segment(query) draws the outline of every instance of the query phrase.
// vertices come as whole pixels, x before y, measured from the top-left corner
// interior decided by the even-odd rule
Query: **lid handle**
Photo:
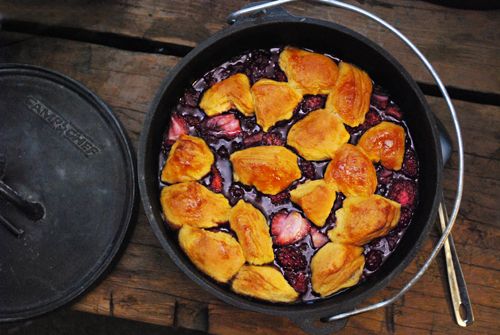
[[[11,203],[23,213],[28,218],[35,221],[41,219],[45,213],[43,206],[39,203],[29,201],[25,199],[14,190],[11,187],[1,180],[4,176],[6,168],[6,159],[4,154],[0,152],[0,199],[3,199]],[[18,227],[0,214],[0,223],[6,227],[8,231],[17,237],[24,235],[24,230]]]
[[[25,216],[34,221],[41,219],[44,215],[44,210],[43,206],[39,203],[29,201],[25,199],[4,182],[0,180],[0,198],[7,200],[20,210]]]

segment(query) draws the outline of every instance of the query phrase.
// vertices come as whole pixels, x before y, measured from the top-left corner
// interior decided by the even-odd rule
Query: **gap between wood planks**
[[[5,19],[0,22],[2,30],[6,31],[59,38],[101,45],[129,51],[161,54],[182,57],[192,50],[192,47],[178,44],[157,41],[149,39],[128,36],[116,33],[102,32],[78,28],[59,26],[54,26],[26,21],[9,19]],[[488,93],[458,88],[451,86],[447,86],[448,93],[452,99],[481,104],[500,106],[500,93]],[[436,97],[442,97],[437,85],[420,82],[417,82],[424,94]]]

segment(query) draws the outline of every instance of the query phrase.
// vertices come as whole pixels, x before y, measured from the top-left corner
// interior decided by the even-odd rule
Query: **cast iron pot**
[[[282,10],[275,11],[266,16],[238,21],[232,26],[219,32],[200,44],[185,57],[168,75],[151,106],[141,136],[138,161],[139,183],[143,204],[152,228],[163,247],[179,268],[198,284],[224,302],[252,311],[287,317],[308,332],[316,334],[327,334],[342,328],[346,321],[322,322],[323,318],[350,310],[384,287],[410,263],[422,245],[435,218],[441,187],[442,158],[436,122],[419,87],[404,68],[386,51],[360,34],[334,23],[292,16]],[[375,275],[364,282],[342,293],[314,303],[277,304],[249,299],[234,293],[227,288],[214,282],[196,268],[180,248],[175,237],[162,220],[158,179],[159,154],[164,130],[168,127],[171,114],[184,90],[205,73],[229,59],[250,49],[275,47],[290,45],[333,54],[341,59],[359,66],[369,73],[373,80],[389,91],[405,113],[405,118],[413,138],[420,165],[419,200],[413,223],[409,227],[400,244]]]

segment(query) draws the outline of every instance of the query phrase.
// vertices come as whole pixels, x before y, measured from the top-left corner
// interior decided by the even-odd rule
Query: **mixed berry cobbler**
[[[356,66],[327,55],[290,47],[253,50],[232,59],[207,73],[186,90],[172,114],[170,125],[165,133],[160,156],[160,173],[161,203],[166,224],[177,234],[179,245],[198,269],[213,279],[237,293],[259,299],[280,303],[307,302],[326,297],[357,284],[378,270],[383,262],[396,247],[410,222],[417,202],[418,161],[402,112],[382,88],[374,84],[368,74]]]

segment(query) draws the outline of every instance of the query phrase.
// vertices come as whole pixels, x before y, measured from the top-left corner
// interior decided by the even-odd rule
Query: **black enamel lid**
[[[81,84],[62,75],[36,67],[21,65],[1,65],[0,70],[0,153],[6,160],[4,168],[0,165],[0,216],[25,232],[18,238],[0,223],[0,321],[11,321],[32,317],[55,309],[77,297],[92,285],[106,270],[117,253],[124,239],[136,206],[135,165],[132,149],[124,130],[110,109],[96,96]],[[26,200],[42,204],[45,212],[41,219],[33,220],[20,208],[13,205],[1,191],[4,187],[10,188]]]

